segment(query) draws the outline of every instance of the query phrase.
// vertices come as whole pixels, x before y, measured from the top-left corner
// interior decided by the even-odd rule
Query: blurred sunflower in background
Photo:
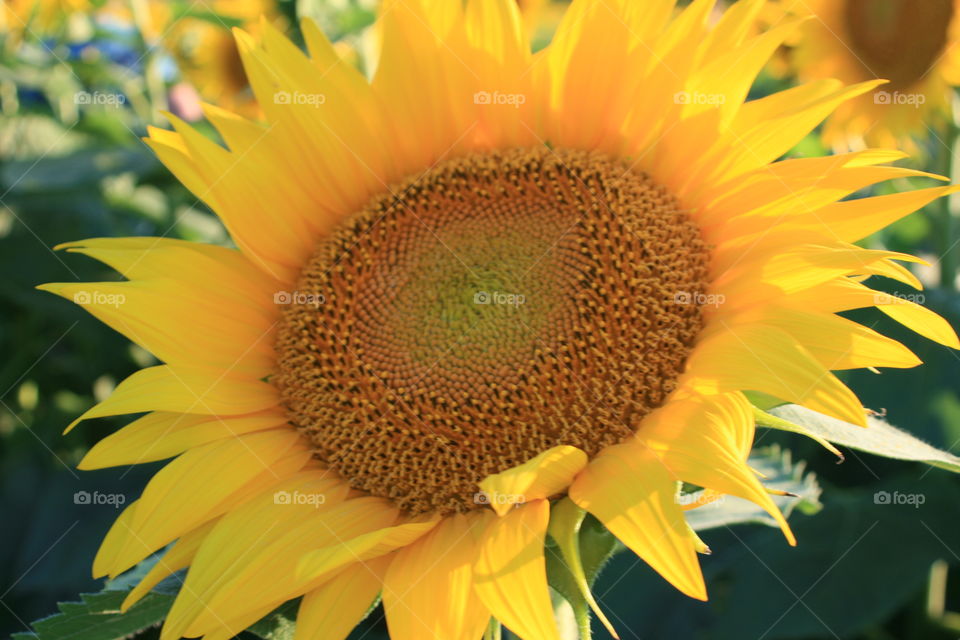
[[[533,57],[517,5],[509,0],[472,0],[466,4],[405,0],[383,4],[382,53],[372,82],[342,60],[315,24],[303,23],[309,57],[266,22],[259,38],[237,30],[239,54],[266,121],[259,123],[211,105],[205,112],[227,146],[220,146],[175,117],[172,131],[151,128],[148,142],[168,168],[222,218],[238,250],[163,238],[99,238],[64,245],[116,268],[128,282],[60,283],[41,287],[77,302],[164,362],[138,372],[77,420],[148,412],[95,446],[80,465],[84,470],[174,458],[110,529],[95,562],[95,575],[117,576],[167,544],[172,546],[123,603],[128,608],[167,575],[190,567],[160,637],[230,638],[287,600],[302,596],[296,637],[344,638],[381,592],[392,638],[477,639],[495,618],[526,640],[559,638],[545,573],[544,539],[562,540],[590,513],[679,590],[695,599],[707,596],[696,553],[706,551],[678,505],[678,481],[753,501],[772,514],[793,544],[788,525],[746,461],[754,437],[754,416],[744,391],[760,392],[863,426],[866,410],[831,370],[920,365],[908,348],[837,313],[873,306],[930,339],[957,349],[957,336],[940,316],[901,297],[878,294],[862,282],[875,274],[920,287],[901,262],[915,257],[851,244],[954,189],[944,186],[847,202],[840,199],[876,182],[928,174],[886,165],[904,154],[873,149],[830,157],[777,161],[833,111],[876,91],[877,81],[849,85],[822,79],[746,103],[747,91],[770,56],[799,26],[795,20],[756,34],[759,0],[739,1],[713,25],[711,1],[697,1],[677,12],[674,0],[573,2],[548,48]],[[562,547],[565,561],[582,574],[577,547]]]
[[[92,6],[90,0],[5,0],[0,7],[0,33],[6,33],[17,34],[29,30],[42,33],[64,22],[73,13],[89,10]]]
[[[261,28],[261,20],[274,21],[280,18],[274,0],[215,0],[209,4],[211,16],[177,20],[162,36],[167,48],[172,52],[185,79],[196,88],[203,99],[234,112],[253,117],[260,113],[248,84],[234,39],[230,28],[239,27],[252,34],[258,34]],[[156,4],[166,5],[163,1]]]
[[[248,117],[258,117],[259,111],[247,81],[231,30],[239,26],[252,34],[258,33],[264,20],[284,24],[274,0],[213,0],[209,2],[189,4],[172,3],[167,0],[151,0],[142,15],[125,0],[111,0],[99,12],[137,26],[148,46],[166,51],[172,58],[181,77],[187,83],[175,86],[170,97],[179,110],[194,120],[202,117],[195,96]],[[190,87],[197,93],[183,101],[185,86]]]
[[[960,82],[960,1],[950,0],[780,0],[779,6],[773,4],[767,15],[769,20],[779,12],[777,20],[797,16],[810,18],[792,42],[788,54],[789,66],[801,80],[836,78],[849,84],[881,78],[890,81],[838,107],[827,121],[823,133],[824,142],[838,150],[861,149],[868,147],[902,148],[915,153],[919,150],[915,140],[929,137],[932,128],[936,135],[951,116],[951,88]]]

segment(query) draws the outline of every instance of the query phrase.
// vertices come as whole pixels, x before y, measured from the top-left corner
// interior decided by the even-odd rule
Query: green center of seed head
[[[499,359],[518,349],[529,350],[535,334],[546,322],[546,310],[559,304],[556,286],[547,286],[535,268],[538,259],[549,260],[547,243],[523,238],[517,234],[505,233],[481,242],[455,236],[444,238],[410,271],[411,275],[398,293],[398,312],[411,314],[408,320],[421,329],[415,356],[418,361],[436,357],[440,354],[465,355],[470,352],[481,357]]]

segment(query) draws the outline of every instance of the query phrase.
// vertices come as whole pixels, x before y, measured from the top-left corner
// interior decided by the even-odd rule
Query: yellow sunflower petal
[[[480,488],[491,507],[500,515],[504,515],[518,504],[550,497],[565,490],[575,476],[587,463],[587,455],[582,451],[572,446],[559,446],[547,450],[523,464],[503,472],[489,476],[479,483]]]
[[[866,414],[853,392],[820,364],[788,334],[776,328],[759,325],[736,325],[708,338],[691,355],[687,367],[691,374],[690,386],[706,393],[712,393],[751,390],[767,393],[783,400],[803,405],[854,424],[866,426]]]
[[[960,349],[960,342],[955,331],[948,322],[931,310],[901,296],[889,294],[871,289],[862,284],[848,278],[828,282],[785,299],[784,303],[798,309],[812,309],[831,313],[866,307],[875,306],[893,319],[921,335],[951,348]]]
[[[259,380],[228,375],[219,370],[200,367],[163,365],[140,370],[128,377],[118,385],[110,397],[88,410],[67,427],[66,432],[70,431],[81,421],[94,418],[152,411],[158,411],[210,415],[233,415],[246,414],[269,409],[279,404],[279,397],[276,388]]]
[[[381,589],[384,577],[393,557],[387,556],[348,567],[330,581],[306,593],[301,602],[298,612],[294,640],[344,640],[368,610]]]
[[[905,216],[922,208],[932,201],[956,192],[960,189],[960,185],[938,187],[839,202],[804,215],[783,220],[787,228],[801,230],[811,229],[840,240],[850,242],[860,240],[893,223]]]
[[[497,619],[524,640],[559,640],[559,632],[555,621],[547,583],[543,546],[549,519],[550,506],[548,500],[537,500],[520,506],[503,517],[494,519],[482,533],[475,566],[475,590],[480,599]]]
[[[207,537],[194,559],[184,585],[167,619],[162,635],[163,639],[204,634],[219,627],[218,619],[232,620],[249,625],[257,619],[252,612],[268,607],[272,608],[319,585],[295,580],[296,564],[303,554],[316,547],[357,536],[394,524],[398,511],[383,499],[365,497],[349,500],[331,500],[330,491],[342,491],[343,484],[338,480],[327,479],[322,472],[311,472],[267,488],[261,495],[227,514]]]
[[[301,445],[299,433],[288,429],[249,434],[221,442],[212,443],[189,451],[171,462],[153,477],[143,492],[131,517],[120,522],[123,545],[108,555],[103,552],[108,548],[106,540],[95,562],[95,570],[100,574],[116,575],[137,563],[148,555],[194,528],[226,511],[238,495],[248,492],[245,488],[265,477],[278,480],[295,472],[304,466],[310,458],[310,451]],[[109,557],[113,560],[108,566],[103,562]],[[197,492],[197,487],[203,487],[205,491]]]
[[[648,447],[636,441],[609,447],[596,456],[571,486],[569,496],[577,505],[593,514],[622,542],[683,593],[701,600],[706,600],[706,589],[697,559],[696,540],[687,526],[682,511],[676,500],[677,479]]]
[[[73,301],[102,321],[168,364],[188,366],[199,365],[259,377],[269,374],[275,363],[273,348],[273,330],[278,320],[247,311],[246,304],[238,304],[226,297],[173,278],[160,280],[125,282],[71,283],[52,283],[38,287]],[[272,304],[272,296],[263,298],[265,306]]]
[[[789,543],[794,546],[796,541],[784,517],[746,463],[753,440],[755,424],[749,401],[740,392],[705,398],[695,398],[674,403],[654,413],[637,435],[642,444],[634,447],[652,449],[675,477],[710,490],[739,497],[753,502],[768,512],[780,526]]]
[[[288,423],[284,411],[277,409],[253,414],[225,417],[161,412],[153,412],[136,420],[101,440],[90,449],[78,465],[79,469],[87,470],[144,463],[173,457],[189,449],[215,441],[248,433],[283,427]]]
[[[730,134],[739,153],[730,153],[730,148],[722,148],[712,160],[717,164],[710,170],[716,180],[723,180],[771,162],[786,152],[817,126],[840,104],[852,98],[872,90],[885,81],[872,81],[841,88],[806,105],[794,103],[787,112],[772,121],[767,117],[757,118],[757,110],[749,108],[755,103],[747,103],[739,112],[733,122]],[[696,177],[691,175],[687,180],[688,184]],[[695,176],[703,181],[706,176]],[[786,98],[783,92],[777,97]]]
[[[447,640],[475,640],[482,635],[489,619],[489,612],[474,592],[474,564],[477,552],[477,545],[471,532],[471,523],[476,517],[457,514],[447,518],[431,532],[413,544],[397,552],[387,572],[383,589],[383,600],[390,636],[393,640],[418,640],[422,638],[443,638]]]
[[[781,308],[767,310],[762,321],[785,331],[794,337],[825,369],[836,370],[876,367],[908,368],[922,364],[921,360],[905,346],[866,327],[841,317]]]
[[[296,575],[298,579],[309,581],[324,577],[352,563],[361,563],[381,556],[411,544],[434,528],[441,520],[438,515],[421,521],[408,522],[370,532],[351,539],[337,541],[329,546],[303,554],[297,566]]]
[[[219,520],[215,519],[200,526],[180,538],[163,556],[128,594],[121,605],[121,612],[125,612],[164,579],[179,570],[188,567],[207,534],[211,531]]]

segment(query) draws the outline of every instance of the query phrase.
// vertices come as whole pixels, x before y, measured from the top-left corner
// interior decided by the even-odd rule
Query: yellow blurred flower
[[[0,33],[22,34],[28,29],[38,34],[42,34],[62,23],[71,13],[90,10],[91,4],[89,0],[4,0],[0,9]]]
[[[279,16],[275,2],[271,0],[216,0],[189,6],[190,14],[176,15],[172,4],[164,0],[149,0],[145,16],[136,16],[127,0],[111,0],[102,11],[137,25],[150,46],[163,46],[173,56],[185,80],[194,86],[202,99],[247,116],[255,116],[259,111],[247,81],[231,29],[236,26],[255,34],[261,30],[261,19],[277,21]]]
[[[883,78],[890,82],[841,106],[829,119],[824,130],[824,140],[836,149],[857,149],[870,146],[916,148],[913,138],[926,136],[931,123],[935,125],[948,111],[952,86],[960,81],[960,0],[781,0],[780,8],[785,16],[806,16],[810,18],[790,52],[790,65],[800,79],[836,78],[847,83]]]

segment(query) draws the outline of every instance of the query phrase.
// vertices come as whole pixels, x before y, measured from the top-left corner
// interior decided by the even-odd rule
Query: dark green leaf
[[[34,633],[15,634],[14,638],[20,640],[120,640],[162,622],[172,605],[175,596],[168,594],[150,593],[124,614],[120,614],[120,606],[128,592],[115,590],[91,594],[80,594],[81,602],[68,602],[58,604],[59,613],[33,623]]]

